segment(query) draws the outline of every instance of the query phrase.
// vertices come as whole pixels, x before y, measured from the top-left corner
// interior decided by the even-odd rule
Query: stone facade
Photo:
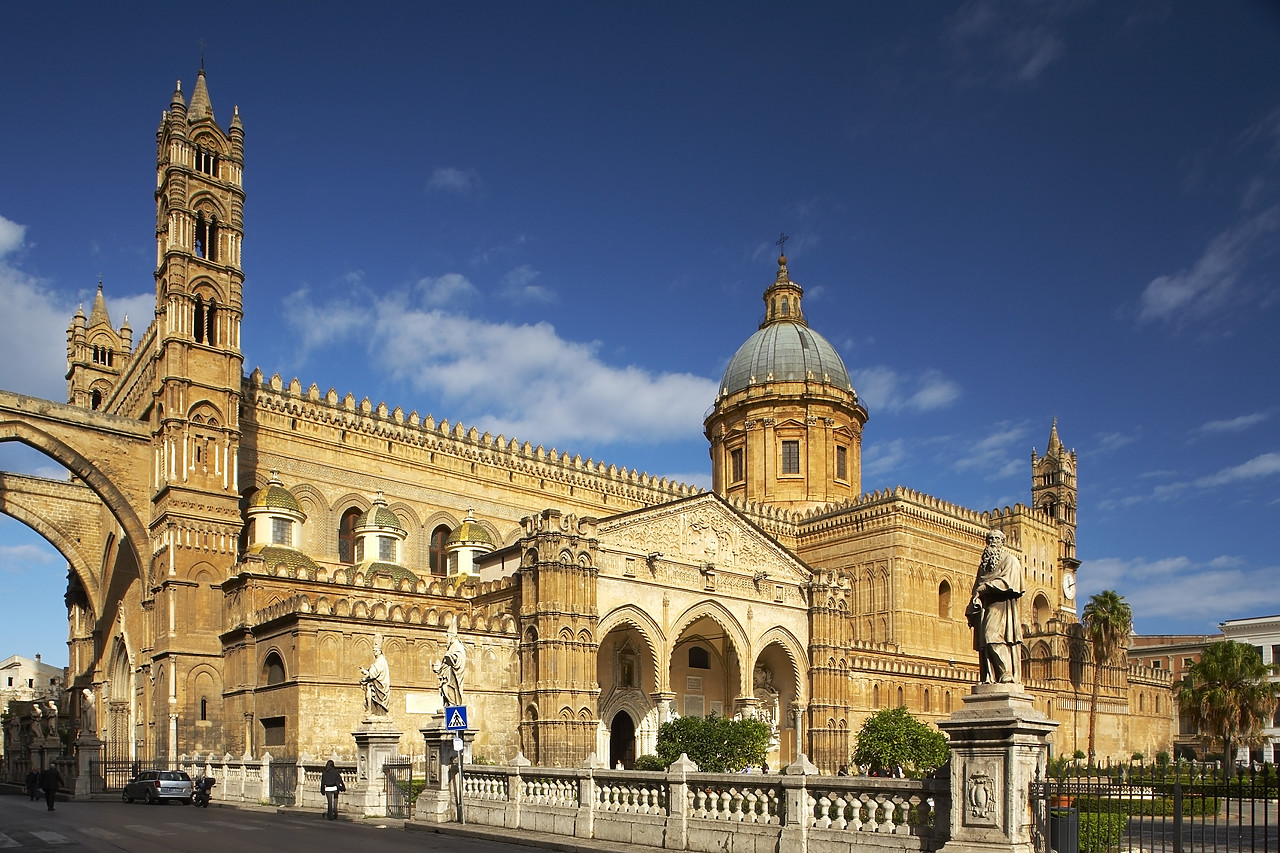
[[[732,363],[705,427],[711,450],[712,493],[464,426],[244,369],[241,349],[244,130],[237,112],[225,131],[217,124],[202,71],[188,103],[176,90],[157,133],[157,316],[135,343],[127,323],[114,329],[101,293],[88,319],[78,312],[68,332],[68,405],[0,392],[1,439],[25,441],[70,468],[70,484],[4,474],[5,511],[38,529],[66,555],[74,576],[68,595],[73,687],[95,690],[107,758],[191,754],[349,754],[363,699],[358,677],[379,634],[392,676],[390,727],[408,733],[401,752],[419,751],[416,732],[440,709],[434,664],[452,626],[468,649],[467,694],[478,757],[577,766],[592,752],[612,765],[653,750],[658,726],[672,714],[754,714],[775,726],[770,765],[787,765],[803,752],[827,772],[847,761],[860,722],[877,709],[901,705],[934,723],[951,714],[977,681],[976,657],[963,612],[988,528],[999,527],[1026,567],[1027,685],[1037,709],[1058,722],[1056,748],[1071,751],[1086,732],[1091,670],[1075,613],[1076,461],[1052,428],[1044,456],[1032,454],[1030,504],[978,513],[905,488],[862,493],[861,434],[869,418],[833,348],[807,325],[784,257],[765,292],[766,321]],[[1173,717],[1168,674],[1107,661],[1098,730],[1101,756],[1170,747]]]

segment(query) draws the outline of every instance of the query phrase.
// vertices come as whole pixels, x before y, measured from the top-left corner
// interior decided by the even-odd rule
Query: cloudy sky
[[[1210,633],[1221,619],[1279,613],[1280,445],[1280,16],[1272,3],[1224,2],[618,3],[312,4],[305,16],[284,3],[206,5],[69,3],[9,4],[0,15],[0,305],[0,388],[65,400],[65,326],[102,279],[113,321],[144,329],[153,311],[154,131],[179,79],[189,94],[203,55],[216,118],[225,126],[237,104],[247,132],[244,361],[264,371],[611,463],[706,486],[710,469],[701,424],[725,365],[761,317],[781,234],[812,325],[836,345],[872,415],[865,434],[864,489],[905,485],[978,510],[1029,499],[1031,450],[1044,450],[1052,421],[1080,459],[1079,553],[1083,596],[1112,587],[1133,603],[1139,632]],[[23,604],[0,620],[0,650],[65,663],[64,560],[28,528],[0,516],[0,595]],[[0,468],[60,475],[43,457],[6,444]]]

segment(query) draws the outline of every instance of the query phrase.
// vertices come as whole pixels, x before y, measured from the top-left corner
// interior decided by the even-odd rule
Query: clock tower
[[[1076,557],[1077,456],[1074,450],[1066,450],[1060,440],[1055,417],[1045,454],[1041,456],[1032,450],[1032,506],[1055,523],[1058,530],[1058,570],[1063,607],[1075,610],[1076,572],[1081,562]]]

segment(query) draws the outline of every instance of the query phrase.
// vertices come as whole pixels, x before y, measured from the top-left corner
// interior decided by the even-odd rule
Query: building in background
[[[1224,621],[1219,624],[1225,638],[1254,647],[1263,661],[1271,670],[1270,678],[1273,683],[1280,684],[1280,614]],[[1252,747],[1244,746],[1237,755],[1237,759],[1280,764],[1280,705],[1278,705],[1269,726],[1262,731],[1263,742]]]
[[[978,511],[904,488],[863,491],[860,445],[869,417],[835,348],[809,324],[784,255],[763,290],[765,318],[730,361],[705,424],[714,483],[710,492],[515,439],[244,368],[241,349],[244,129],[237,111],[225,129],[217,122],[202,69],[189,99],[175,90],[157,132],[155,318],[136,338],[128,323],[114,328],[100,288],[88,317],[77,311],[67,335],[67,405],[0,393],[12,436],[48,454],[73,472],[70,483],[10,475],[3,483],[6,511],[57,545],[73,568],[68,595],[72,687],[94,692],[108,760],[204,753],[349,754],[352,724],[363,714],[359,675],[379,637],[392,674],[390,721],[412,740],[440,706],[435,672],[451,627],[467,647],[466,687],[479,757],[506,762],[520,752],[539,764],[578,765],[592,752],[612,766],[653,750],[658,726],[673,715],[756,715],[773,728],[769,765],[782,767],[803,751],[828,772],[847,762],[861,721],[878,709],[902,706],[933,722],[956,711],[979,677],[965,610],[987,532],[998,527],[1026,569],[1024,678],[1038,708],[1062,724],[1054,736],[1059,753],[1085,747],[1093,669],[1076,613],[1077,460],[1052,425],[1043,455],[1032,450],[1028,504]],[[1172,747],[1172,674],[1122,658],[1104,663],[1097,754],[1118,757]]]

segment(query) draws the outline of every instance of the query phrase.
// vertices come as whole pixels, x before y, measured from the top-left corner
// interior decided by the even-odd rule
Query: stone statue
[[[29,726],[32,737],[38,740],[44,738],[44,711],[38,702],[32,704],[30,711],[30,721]]]
[[[56,702],[50,698],[47,702],[45,713],[45,738],[51,738],[57,737],[58,709]]]
[[[373,648],[374,660],[368,668],[361,667],[362,677],[360,683],[365,687],[365,712],[385,716],[389,711],[389,695],[390,687],[389,666],[382,652],[382,635],[375,635]]]
[[[463,689],[467,655],[465,647],[458,638],[455,628],[450,627],[446,637],[446,647],[443,657],[434,668],[438,675],[440,693],[444,706],[460,706],[465,704]]]
[[[1017,603],[1025,591],[1023,568],[1017,558],[1004,547],[1005,537],[1000,530],[990,530],[987,536],[987,545],[982,555],[970,602],[965,612],[969,624],[974,630],[974,648],[980,655],[981,683],[1021,684],[1021,627]]]
[[[81,692],[80,717],[81,737],[97,737],[96,698],[92,688],[83,688]]]

